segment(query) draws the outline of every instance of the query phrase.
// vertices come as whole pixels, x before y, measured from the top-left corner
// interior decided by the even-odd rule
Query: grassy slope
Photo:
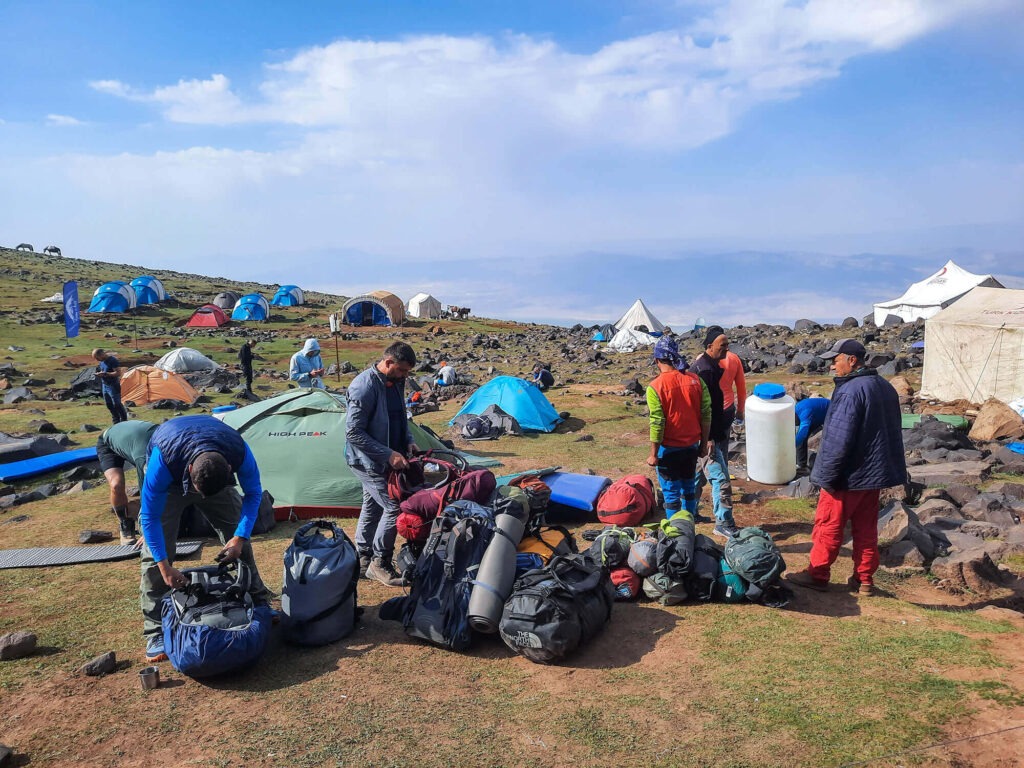
[[[1006,649],[1020,646],[1020,630],[973,614],[920,607],[923,579],[885,581],[894,597],[864,601],[842,594],[799,596],[792,610],[781,612],[750,605],[691,605],[662,609],[648,604],[618,605],[608,631],[566,665],[547,668],[511,656],[493,640],[466,655],[449,654],[407,640],[396,625],[377,621],[375,606],[394,593],[379,585],[360,585],[360,602],[368,608],[362,626],[350,639],[328,648],[298,650],[275,644],[257,670],[238,679],[206,685],[183,679],[162,665],[173,686],[148,695],[138,690],[137,562],[101,565],[0,572],[0,632],[26,627],[38,633],[45,653],[0,665],[0,739],[41,765],[410,765],[562,765],[582,761],[596,765],[833,765],[904,749],[940,738],[944,725],[980,702],[1005,709],[1007,718],[1021,714],[1021,660],[1007,661]],[[2,267],[29,270],[32,276],[0,276],[0,339],[26,347],[25,353],[6,353],[20,369],[63,385],[78,371],[64,365],[66,358],[124,338],[131,326],[121,321],[100,325],[87,318],[82,336],[66,351],[58,324],[18,325],[16,321],[70,276],[87,285],[149,271],[163,278],[171,291],[199,303],[233,283],[145,270],[0,252]],[[640,469],[647,422],[626,399],[594,393],[618,388],[618,371],[551,393],[557,409],[571,411],[575,420],[556,434],[498,441],[485,447],[513,469],[552,464],[615,475]],[[110,527],[104,488],[97,488],[0,513],[0,548],[67,543],[85,527]],[[765,525],[776,534],[793,568],[803,565],[813,511],[806,502],[780,501],[737,509],[740,523]],[[276,339],[259,345],[267,367],[281,370],[301,337],[323,329],[325,312],[340,305],[340,297],[317,297],[327,306],[274,311]],[[37,401],[0,411],[0,432],[24,429],[37,408],[62,429],[108,422],[102,405]],[[261,569],[273,585],[294,525],[285,524],[253,543]],[[159,345],[159,331],[191,314],[185,308],[148,310],[138,323],[144,349]],[[110,648],[131,668],[98,681],[74,673],[83,661]],[[378,331],[341,344],[341,357],[361,368],[386,342]],[[235,339],[222,332],[192,337],[187,344],[229,363]],[[503,331],[510,324],[478,320],[446,324],[449,333]],[[525,370],[531,357],[526,349],[510,349],[505,372]],[[441,432],[456,404],[420,419]],[[849,575],[848,559],[837,564],[837,580]],[[414,346],[425,328],[404,330]],[[96,436],[78,432],[71,436],[85,446]],[[168,413],[140,410],[139,415],[158,420]],[[258,384],[280,390],[279,380],[261,379]],[[231,399],[219,394],[205,408]],[[7,523],[16,513],[29,519]]]

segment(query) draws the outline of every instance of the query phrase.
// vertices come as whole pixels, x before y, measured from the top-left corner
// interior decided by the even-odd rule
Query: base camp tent
[[[133,279],[130,284],[135,292],[136,296],[137,305],[155,304],[165,300],[167,296],[166,292],[160,280],[152,276],[144,275]]]
[[[241,296],[235,292],[231,291],[226,291],[220,293],[213,299],[211,303],[230,313]]]
[[[562,419],[554,407],[537,386],[530,382],[511,376],[498,376],[475,391],[455,417],[465,414],[481,414],[489,405],[497,405],[506,413],[516,419],[524,430],[551,432]]]
[[[656,318],[642,300],[638,298],[626,312],[614,325],[619,330],[637,330],[652,334],[659,335],[663,331],[665,326]]]
[[[614,337],[616,330],[614,326],[610,324],[604,324],[596,331],[590,339],[593,342],[609,342]]]
[[[306,519],[324,515],[357,516],[361,504],[362,487],[345,462],[345,399],[343,395],[316,389],[294,389],[260,402],[226,413],[222,421],[240,431],[259,464],[262,486],[273,495],[279,520],[288,519],[291,514]],[[421,450],[447,450],[435,436],[410,420],[409,424],[413,440]],[[497,461],[463,454],[472,467],[499,466]]]
[[[403,325],[405,318],[405,306],[401,299],[388,291],[377,291],[349,299],[343,306],[341,313],[342,321],[348,325],[361,326],[376,326]]]
[[[305,303],[303,290],[295,285],[281,285],[271,300],[271,306],[299,306]]]
[[[179,373],[184,373],[217,369],[219,367],[215,362],[196,350],[186,347],[180,347],[168,352],[154,364],[158,369]]]
[[[427,293],[418,293],[408,302],[408,316],[423,319],[438,319],[441,315],[442,307],[439,300]]]
[[[978,275],[966,271],[950,260],[938,271],[924,280],[912,284],[902,296],[892,300],[874,304],[874,321],[876,325],[882,326],[889,315],[895,315],[905,322],[930,318],[975,287],[1003,288],[1002,284],[990,275]]]
[[[266,321],[270,315],[269,305],[266,299],[260,293],[252,293],[244,296],[238,299],[233,308],[231,316],[231,320],[244,321]]]
[[[128,311],[136,307],[136,295],[133,289],[126,283],[122,281],[113,281],[101,285],[95,292],[89,307],[87,311],[93,313],[120,313]]]
[[[649,334],[640,331],[628,329],[622,329],[616,333],[608,344],[608,349],[618,352],[632,352],[641,348],[653,346],[656,342],[657,338]]]
[[[199,393],[180,375],[153,366],[139,365],[128,370],[121,376],[121,388],[122,400],[138,406],[162,400],[176,400],[191,405],[198,399]]]
[[[186,324],[186,327],[210,327],[215,328],[223,326],[229,322],[228,317],[222,308],[212,304],[208,304],[201,307],[197,308]]]
[[[947,401],[964,399],[977,404],[993,397],[1007,403],[1024,395],[1024,290],[980,287],[974,289],[956,303],[927,320],[925,326],[924,365],[921,394],[926,397]]]

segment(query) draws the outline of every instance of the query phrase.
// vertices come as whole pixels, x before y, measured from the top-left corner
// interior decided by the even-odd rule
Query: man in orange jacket
[[[687,364],[680,354],[674,340],[663,335],[655,345],[654,357],[660,374],[647,386],[646,395],[649,411],[651,447],[646,464],[656,468],[658,479],[663,492],[666,517],[670,517],[684,507],[694,517],[696,512],[696,465],[708,442],[711,424],[711,399],[707,388],[700,378],[686,371]]]

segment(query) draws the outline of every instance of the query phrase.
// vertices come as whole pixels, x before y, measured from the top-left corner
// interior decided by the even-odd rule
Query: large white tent
[[[905,322],[929,318],[954,302],[973,288],[981,287],[1004,288],[992,275],[980,275],[968,272],[950,260],[941,269],[924,280],[912,284],[900,298],[874,304],[874,320],[876,325],[882,325],[889,314],[898,316]]]
[[[441,315],[441,302],[430,294],[426,293],[418,293],[408,301],[408,315],[412,317],[427,319],[438,319]]]
[[[657,338],[649,334],[640,331],[624,328],[614,335],[608,344],[608,349],[620,352],[633,352],[640,348],[653,346],[657,342]]]
[[[626,330],[645,330],[649,333],[661,333],[665,327],[653,314],[641,299],[637,299],[629,309],[614,325],[619,331]]]
[[[174,349],[166,354],[153,364],[157,368],[176,373],[183,373],[215,369],[219,366],[212,360],[196,350],[188,347],[181,347]]]
[[[978,403],[993,397],[1008,403],[1024,395],[1024,290],[979,287],[974,289],[956,303],[927,320],[925,326],[925,354],[922,387],[922,396],[947,401],[962,399]]]

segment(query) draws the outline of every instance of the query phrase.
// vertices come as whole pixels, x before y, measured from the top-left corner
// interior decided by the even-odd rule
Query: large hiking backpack
[[[644,475],[634,474],[621,478],[610,485],[597,500],[596,510],[599,520],[606,524],[621,526],[637,526],[654,510],[654,491],[652,481]]]
[[[748,587],[745,580],[735,572],[725,559],[723,554],[719,564],[719,573],[712,591],[712,600],[729,603],[745,601]]]
[[[419,544],[425,542],[430,533],[430,524],[449,503],[459,500],[468,500],[483,505],[488,502],[496,487],[496,479],[493,473],[485,469],[460,472],[443,485],[417,490],[401,502],[399,515],[396,522],[398,533],[408,541]]]
[[[661,523],[661,529],[665,535],[659,540],[657,556],[658,571],[666,575],[673,581],[683,581],[692,568],[695,537],[695,527],[691,516],[686,511],[680,511]]]
[[[531,511],[535,516],[545,511],[550,501],[552,490],[543,480],[541,476],[534,474],[518,476],[510,481],[509,485],[517,486],[525,490],[530,498]]]
[[[314,646],[327,644],[343,638],[353,631],[359,614],[357,604],[358,556],[354,545],[341,528],[328,520],[308,522],[296,531],[293,541],[284,554],[284,572],[281,602],[285,638],[292,643]]]
[[[244,562],[206,566],[181,571],[188,580],[186,587],[172,590],[164,597],[161,609],[165,651],[174,669],[195,679],[228,673],[254,664],[265,651],[272,621],[272,610],[266,605],[254,605],[250,592],[252,579],[250,569]]]
[[[494,520],[491,511],[471,501],[456,501],[451,504],[433,521],[428,538],[411,572],[411,586],[409,594],[386,601],[380,608],[380,618],[401,621],[407,634],[451,650],[465,650],[472,643],[473,633],[468,617],[468,604],[480,562],[494,534]]]
[[[587,552],[589,556],[599,563],[610,569],[626,563],[632,543],[636,540],[636,532],[631,528],[620,528],[616,526],[606,526],[597,536]]]
[[[607,569],[584,555],[555,556],[546,567],[528,572],[516,582],[512,595],[505,603],[499,629],[503,640],[509,648],[537,663],[549,663],[557,661],[598,634],[610,618],[614,596],[614,589]]]
[[[753,601],[759,600],[766,589],[775,585],[786,568],[783,557],[768,533],[757,527],[747,527],[742,529],[726,543],[724,552],[725,560],[734,572],[748,582],[747,598]]]
[[[690,598],[700,601],[709,601],[714,598],[715,588],[721,574],[720,564],[722,557],[722,551],[713,540],[703,534],[699,534],[695,537],[692,566],[684,581]]]

